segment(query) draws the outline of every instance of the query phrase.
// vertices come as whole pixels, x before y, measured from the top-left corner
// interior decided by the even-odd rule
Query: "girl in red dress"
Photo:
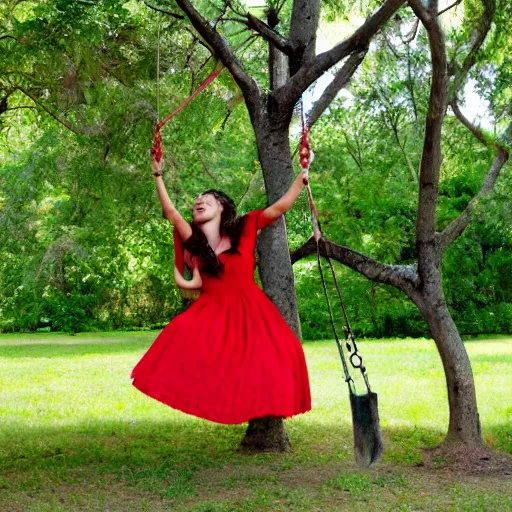
[[[235,424],[267,416],[288,417],[311,410],[311,402],[308,375],[302,346],[275,306],[254,281],[256,237],[259,231],[283,215],[293,204],[304,186],[300,173],[285,195],[271,206],[237,217],[235,204],[226,194],[216,190],[209,190],[197,197],[193,209],[193,220],[191,224],[184,220],[169,198],[162,179],[162,164],[153,163],[153,168],[159,197],[165,217],[175,226],[176,278],[179,288],[200,290],[199,298],[185,311],[177,316],[167,325],[132,371],[133,385],[145,394],[174,408],[205,419],[224,424]],[[192,270],[192,279],[188,281],[183,278],[182,257]]]

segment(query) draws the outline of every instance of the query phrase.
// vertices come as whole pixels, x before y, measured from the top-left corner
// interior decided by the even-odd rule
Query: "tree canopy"
[[[152,127],[157,117],[156,80],[157,44],[160,48],[160,116],[181,103],[214,66],[208,48],[170,1],[158,4],[169,16],[136,1],[50,1],[7,1],[0,7],[0,159],[1,163],[0,202],[1,248],[0,281],[0,328],[5,331],[45,329],[74,330],[159,327],[183,305],[171,279],[172,246],[169,230],[158,211],[148,164]],[[430,65],[427,36],[410,9],[403,8],[372,43],[364,61],[345,90],[316,122],[311,136],[316,157],[310,172],[326,236],[391,265],[412,262],[415,255],[415,213],[418,197],[417,183],[428,98]],[[166,178],[176,204],[186,211],[197,191],[214,186],[230,192],[242,212],[264,204],[265,197],[253,131],[238,88],[226,71],[165,129],[164,142],[170,175]],[[509,332],[512,327],[512,289],[506,277],[512,270],[510,202],[510,172],[499,179],[493,196],[481,202],[473,214],[475,221],[447,251],[442,270],[448,304],[462,333]],[[478,2],[459,2],[442,16],[450,61],[462,62],[460,74],[470,65],[467,98],[472,90],[484,101],[483,120],[491,120],[483,135],[490,140],[501,134],[510,118],[510,3],[499,1],[484,45],[473,53],[471,43],[486,5]],[[437,224],[443,230],[480,190],[493,149],[483,145],[450,114],[443,128],[445,138]],[[356,333],[368,336],[414,336],[428,334],[418,311],[399,293],[339,267]],[[203,15],[215,19],[248,71],[267,89],[266,43],[246,18],[242,26],[222,2],[197,3]],[[331,336],[318,280],[308,260],[294,264],[304,338]],[[320,31],[328,36],[352,20],[371,13],[376,6],[327,1],[321,13]],[[288,232],[292,250],[302,245],[310,233],[306,200],[301,201],[288,216]],[[280,34],[289,32],[291,4],[285,1],[281,11]],[[297,142],[298,130],[291,128],[292,147]],[[237,12],[246,13],[243,5],[230,4]]]

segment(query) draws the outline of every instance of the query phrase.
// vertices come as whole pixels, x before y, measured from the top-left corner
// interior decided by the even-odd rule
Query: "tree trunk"
[[[290,255],[284,218],[283,217],[262,231],[258,237],[257,248],[259,259],[259,272],[264,291],[278,308],[292,330],[300,337],[300,328],[294,278]],[[293,175],[287,130],[284,134],[263,129],[256,131],[259,157],[262,167],[269,203],[272,203],[283,195],[291,184]],[[240,448],[245,451],[290,451],[290,443],[284,428],[282,418],[268,417],[251,420]]]
[[[257,246],[259,257],[259,270],[262,283],[265,292],[278,308],[292,330],[300,337],[300,325],[299,321],[294,276],[291,261],[284,218],[281,218],[260,233]],[[266,139],[266,149],[259,151],[267,193],[271,204],[281,197],[289,187],[293,179],[290,151],[287,133],[283,134],[272,132],[262,136]]]
[[[287,238],[285,220],[281,218],[262,231],[258,238],[257,249],[259,257],[259,271],[263,289],[279,310],[293,331],[300,339],[300,325],[293,272]],[[288,189],[293,179],[293,172],[288,134],[289,114],[279,112],[279,105],[274,103],[271,95],[266,98],[267,102],[262,108],[259,119],[253,119],[259,158],[262,168],[269,205],[280,198]],[[271,451],[282,452],[291,450],[290,442],[285,430],[282,418],[269,416],[250,420],[248,428],[240,447],[242,451]],[[270,45],[269,52],[269,72],[271,91],[286,82],[288,78],[288,64],[286,56]]]
[[[284,219],[282,218],[261,232],[258,242],[259,266],[260,276],[264,290],[278,308],[292,330],[300,337],[300,329],[293,271],[290,256]],[[293,172],[288,131],[292,112],[282,112],[271,94],[266,97],[265,112],[254,126],[259,159],[261,164],[269,204],[273,203],[286,193],[293,180]],[[273,46],[269,44],[269,77],[272,91],[287,82],[289,73],[287,57]]]
[[[289,439],[284,428],[283,420],[279,417],[267,416],[263,418],[256,418],[250,421],[245,436],[241,441],[240,448],[240,452],[282,452],[291,450]]]
[[[413,298],[414,301],[428,325],[432,336],[435,342],[443,364],[447,387],[449,404],[449,427],[444,443],[463,443],[469,447],[483,446],[473,375],[470,361],[462,340],[446,304],[442,289],[441,282],[437,286],[427,285],[423,287],[418,296]],[[440,281],[440,272],[437,273]]]

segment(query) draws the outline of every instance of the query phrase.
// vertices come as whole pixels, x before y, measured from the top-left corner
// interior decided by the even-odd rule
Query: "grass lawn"
[[[421,466],[422,448],[436,446],[447,430],[447,399],[441,363],[434,346],[430,340],[385,340],[360,342],[373,389],[379,393],[380,413],[386,448],[383,462],[370,469],[361,469],[354,465],[348,396],[334,342],[304,343],[313,393],[313,412],[286,421],[294,452],[286,454],[241,455],[236,450],[245,430],[245,425],[225,426],[203,421],[170,409],[133,389],[129,377],[132,368],[155,337],[157,333],[99,333],[71,336],[56,334],[0,335],[0,511],[192,511],[201,512],[234,511],[512,511],[512,473],[492,476],[469,476],[443,469],[429,470]],[[466,341],[474,369],[484,438],[492,447],[512,454],[512,337]]]

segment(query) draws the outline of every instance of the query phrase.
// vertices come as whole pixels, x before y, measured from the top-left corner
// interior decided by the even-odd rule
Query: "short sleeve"
[[[249,213],[248,215],[254,217],[254,221],[256,226],[256,230],[258,230],[262,229],[266,227],[278,219],[270,219],[263,216],[262,213],[266,210],[264,209],[258,209],[260,210],[255,210]]]

